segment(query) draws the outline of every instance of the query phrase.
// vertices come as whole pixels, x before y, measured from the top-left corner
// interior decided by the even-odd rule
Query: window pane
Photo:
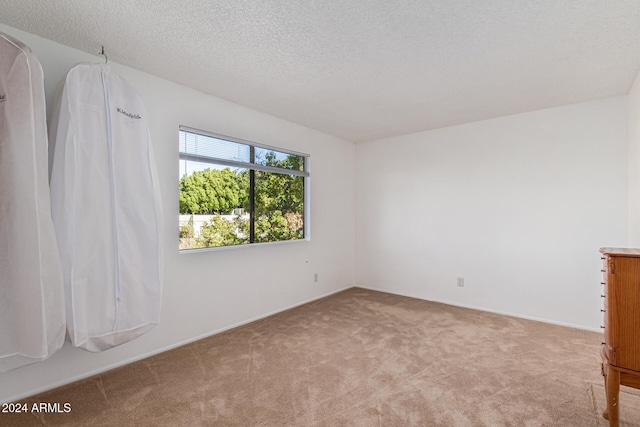
[[[234,161],[250,163],[250,146],[246,144],[230,141],[206,135],[202,135],[190,132],[180,131],[180,153],[190,154],[198,156],[211,157],[224,160]]]
[[[300,171],[304,171],[304,158],[303,156],[280,152],[270,149],[260,148],[262,147],[255,147],[255,163],[262,165]]]
[[[202,161],[181,159],[179,166],[179,178],[182,178],[185,174],[190,175],[197,171],[203,171],[206,169],[223,169],[228,168],[227,166],[217,165],[213,163],[206,161]]]
[[[267,242],[304,239],[304,177],[269,172],[255,171],[255,242]]]
[[[248,226],[249,222],[248,205],[248,192],[249,186],[248,171],[244,169],[218,168],[207,168],[203,170],[197,170],[190,174],[183,175],[180,180],[180,249],[191,249],[234,245],[249,243]]]

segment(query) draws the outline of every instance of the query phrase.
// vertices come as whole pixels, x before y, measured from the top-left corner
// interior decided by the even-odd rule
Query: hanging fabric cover
[[[61,348],[65,337],[65,315],[62,274],[51,216],[47,170],[47,138],[43,73],[39,62],[27,46],[6,34],[0,33],[0,373],[45,359]]]
[[[73,345],[93,352],[102,351],[129,341],[148,331],[159,322],[161,296],[160,199],[157,175],[148,134],[147,115],[141,99],[127,82],[104,64],[79,64],[69,71],[55,100],[50,127],[51,196],[53,221],[56,229],[64,279],[67,311],[67,329]]]

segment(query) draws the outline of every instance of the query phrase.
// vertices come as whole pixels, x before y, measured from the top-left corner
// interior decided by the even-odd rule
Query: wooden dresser
[[[602,270],[603,274],[602,289],[604,321],[604,341],[601,349],[602,365],[602,373],[605,378],[607,408],[603,416],[609,420],[611,426],[618,426],[618,400],[620,385],[627,386],[640,389],[640,249],[618,248],[600,248],[603,264]]]

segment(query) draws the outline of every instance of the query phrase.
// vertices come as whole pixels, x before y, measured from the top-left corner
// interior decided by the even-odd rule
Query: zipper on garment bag
[[[35,225],[37,229],[37,248],[38,266],[41,272],[44,268],[43,266],[42,245],[41,240],[42,236],[41,225],[40,221],[36,218]],[[31,139],[32,151],[37,154],[38,148],[36,145],[36,136],[35,131],[36,127],[35,123],[36,121],[34,109],[31,109],[29,116],[30,126],[34,131]],[[48,357],[48,344],[46,335],[42,334],[40,338],[41,342],[40,352],[37,357]],[[28,71],[29,82],[33,81],[31,60],[28,60],[26,64]],[[32,158],[32,169],[37,179],[37,165],[35,154]],[[40,315],[43,322],[46,317],[45,311],[45,304],[41,304]],[[29,86],[29,95],[28,99],[34,99],[34,90],[32,82]],[[45,287],[42,273],[39,276],[39,281],[40,289],[44,291]],[[37,197],[37,188],[34,194],[34,204],[38,206]]]
[[[114,331],[117,330],[119,315],[119,302],[121,299],[121,288],[119,266],[119,253],[117,229],[118,229],[116,210],[116,197],[115,190],[113,152],[113,145],[111,121],[111,115],[109,93],[109,85],[107,72],[102,68],[101,73],[103,85],[105,104],[107,127],[108,153],[109,159],[110,190],[111,200],[111,206],[113,221],[114,258],[115,264],[115,293],[116,299],[115,303],[116,309],[114,325]]]

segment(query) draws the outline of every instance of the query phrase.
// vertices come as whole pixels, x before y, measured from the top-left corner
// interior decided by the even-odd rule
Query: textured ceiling
[[[0,22],[93,54],[105,45],[109,59],[260,111],[352,141],[369,140],[627,93],[640,67],[640,1],[630,0],[395,0],[253,0],[128,0],[0,0]]]

